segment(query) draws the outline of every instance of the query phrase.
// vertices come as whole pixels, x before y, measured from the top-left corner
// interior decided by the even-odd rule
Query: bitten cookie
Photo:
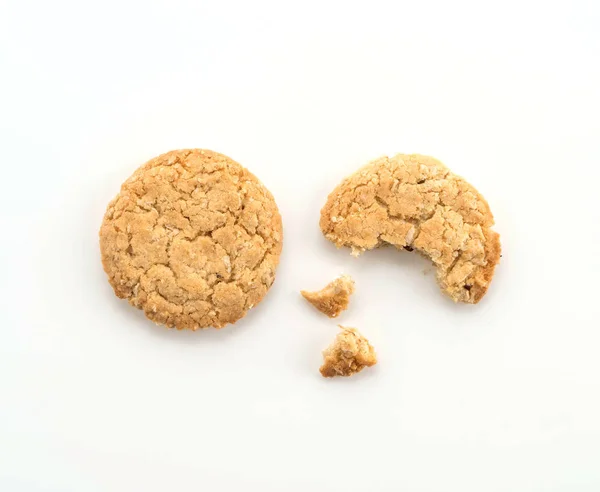
[[[352,278],[348,275],[342,275],[332,281],[319,291],[314,292],[302,290],[301,295],[317,309],[331,318],[337,317],[343,311],[348,307],[350,295],[355,291],[355,284]]]
[[[485,294],[492,280],[494,269],[500,258],[499,234],[491,230],[494,220],[487,202],[477,190],[463,179],[455,175],[439,161],[428,156],[399,154],[393,157],[385,157],[375,160],[345,179],[329,196],[321,212],[320,226],[325,237],[339,246],[350,246],[355,255],[387,243],[408,250],[416,250],[431,260],[437,268],[437,279],[441,289],[455,301],[477,303]]]
[[[370,344],[367,339],[354,328],[344,327],[340,325],[341,332],[338,333],[334,341],[323,353],[324,362],[320,369],[320,371],[323,377],[345,376],[350,376],[361,371],[366,367],[372,366],[376,364],[377,360],[374,348]]]
[[[220,328],[243,317],[247,311],[261,301],[273,283],[282,247],[282,221],[273,197],[256,177],[236,162],[223,155],[209,150],[192,149],[172,151],[156,157],[142,166],[122,185],[120,193],[109,203],[100,231],[100,247],[103,266],[116,295],[143,311],[154,322],[179,329]]]

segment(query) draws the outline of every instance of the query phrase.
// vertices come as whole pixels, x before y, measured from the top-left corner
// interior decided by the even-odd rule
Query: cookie
[[[342,275],[331,282],[319,291],[314,292],[302,290],[301,295],[317,309],[331,318],[337,317],[343,311],[348,307],[350,295],[355,291],[355,285],[353,279],[348,275]]]
[[[355,254],[387,244],[410,251],[415,250],[431,260],[436,267],[438,284],[442,290],[456,302],[478,303],[488,289],[501,254],[499,235],[490,228],[495,224],[487,202],[477,190],[463,179],[455,175],[439,161],[428,156],[399,154],[393,157],[383,157],[372,162],[345,179],[329,196],[321,212],[320,225],[323,235],[339,247],[349,246]]]
[[[361,371],[366,367],[374,366],[377,362],[377,358],[374,349],[365,337],[359,333],[357,329],[353,328],[344,327],[340,325],[341,332],[338,333],[334,341],[323,353],[324,363],[319,369],[323,377],[346,376],[350,376]]]
[[[154,322],[179,329],[218,328],[237,321],[261,301],[273,283],[282,247],[282,222],[277,206],[271,194],[255,176],[229,157],[209,150],[193,149],[172,151],[156,157],[139,168],[122,186],[119,194],[108,205],[100,231],[100,247],[103,266],[116,295],[143,311]]]

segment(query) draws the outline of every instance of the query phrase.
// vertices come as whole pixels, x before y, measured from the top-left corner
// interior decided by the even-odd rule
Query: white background
[[[599,187],[600,170],[600,6],[595,1],[413,2],[239,1],[4,1],[0,3],[0,158],[1,172],[0,491],[329,491],[561,491],[600,491],[600,238]],[[273,191],[285,222],[284,252],[275,285],[263,303],[233,327],[193,333],[169,331],[146,321],[141,313],[115,298],[100,265],[97,234],[106,205],[137,166],[161,152],[190,146],[222,151],[252,170]],[[439,293],[430,265],[415,255],[387,249],[370,252],[356,260],[321,237],[317,219],[328,192],[345,176],[374,157],[395,152],[432,154],[475,185],[491,203],[505,253],[487,297],[477,306],[455,305]],[[358,290],[339,322],[362,329],[377,349],[380,364],[350,379],[325,380],[319,375],[320,353],[336,335],[336,324],[313,310],[297,293],[302,288],[317,288],[342,271],[354,275]]]

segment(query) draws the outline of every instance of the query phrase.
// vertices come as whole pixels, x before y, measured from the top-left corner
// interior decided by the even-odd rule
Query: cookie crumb
[[[350,376],[361,371],[363,368],[372,366],[377,363],[377,359],[374,348],[361,333],[357,329],[338,325],[342,331],[338,333],[334,341],[327,349],[323,351],[324,363],[319,369],[323,377],[345,376]]]
[[[335,318],[343,311],[347,309],[350,295],[354,292],[355,288],[354,280],[348,275],[342,275],[329,283],[321,290],[312,292],[303,290],[301,292],[303,297],[320,311],[331,318]]]

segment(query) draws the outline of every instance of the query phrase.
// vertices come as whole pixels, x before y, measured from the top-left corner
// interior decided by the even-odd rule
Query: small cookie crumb
[[[348,307],[350,295],[354,292],[355,288],[354,280],[348,275],[342,275],[328,284],[322,289],[314,292],[302,290],[301,293],[303,297],[320,311],[332,319],[337,316]]]
[[[339,325],[342,331],[338,333],[333,343],[323,352],[324,362],[320,369],[320,371],[323,377],[345,376],[350,376],[361,371],[363,368],[372,366],[377,363],[377,359],[374,348],[363,335],[359,333],[357,329],[346,327]]]

